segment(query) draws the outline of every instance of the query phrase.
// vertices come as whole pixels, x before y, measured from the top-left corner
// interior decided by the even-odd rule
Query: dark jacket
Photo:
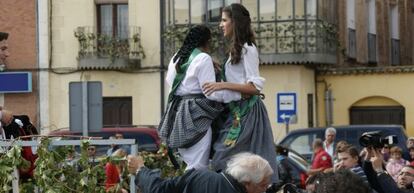
[[[35,135],[39,134],[36,128],[30,121],[29,117],[26,115],[14,115],[13,118],[12,122],[8,125],[3,127],[5,132],[6,139],[10,139],[13,135],[13,138],[16,138],[20,136]],[[22,127],[18,124],[21,123],[22,125]]]
[[[6,139],[11,139],[12,136],[15,139],[22,136],[35,135],[39,134],[36,128],[30,121],[29,117],[26,115],[19,115],[17,116],[13,116],[13,118],[12,122],[8,125],[3,127],[5,132]],[[37,155],[33,154],[32,149],[31,147],[27,146],[22,148],[22,152],[21,153],[23,158],[30,162],[30,168],[25,170],[19,169],[20,179],[24,181],[34,176],[33,175],[33,174],[35,167],[34,163],[37,158]],[[23,140],[32,140],[28,138],[27,138]]]
[[[377,174],[375,170],[373,169],[372,164],[370,161],[363,161],[362,163],[362,167],[367,177],[369,184],[373,190],[374,189],[376,192],[381,193],[388,193],[390,192],[385,192],[382,188],[382,187],[379,183],[378,179],[377,178]]]
[[[283,155],[278,155],[277,158],[277,162],[279,175],[279,179],[284,183],[282,184],[293,183],[292,179],[291,170],[292,170],[290,166],[289,167],[289,162],[287,157]]]
[[[384,192],[391,193],[413,193],[414,191],[413,187],[412,186],[408,189],[403,189],[398,187],[396,182],[395,182],[391,176],[385,173],[382,173],[377,176],[377,178],[379,183],[384,191]]]
[[[208,170],[195,170],[193,169],[188,171],[182,176],[165,179],[160,178],[159,171],[153,170],[146,168],[142,168],[137,175],[135,183],[140,187],[142,193],[246,193],[245,187],[229,175],[222,173],[218,173]]]

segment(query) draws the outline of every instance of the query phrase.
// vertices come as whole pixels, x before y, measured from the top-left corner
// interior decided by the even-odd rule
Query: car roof
[[[156,139],[160,138],[158,136],[157,130],[154,128],[156,127],[148,126],[140,126],[136,127],[119,127],[107,128],[103,128],[99,131],[92,131],[88,132],[92,135],[95,133],[123,133],[127,132],[136,133],[141,133],[149,135]],[[82,132],[77,131],[75,132],[70,131],[69,128],[61,128],[63,129],[59,129],[50,131],[48,135],[82,135]]]
[[[328,126],[337,129],[335,130],[350,129],[359,129],[363,128],[372,129],[385,129],[383,130],[400,128],[403,130],[404,130],[403,126],[399,125],[341,125],[339,126]],[[311,128],[308,128],[296,129],[289,132],[289,134],[300,133],[307,132],[324,131],[324,130],[329,127],[315,127]]]

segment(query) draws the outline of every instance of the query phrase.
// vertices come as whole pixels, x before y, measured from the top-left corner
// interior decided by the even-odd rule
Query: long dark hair
[[[196,25],[190,29],[183,43],[183,44],[173,59],[174,62],[178,61],[175,68],[177,72],[180,72],[180,66],[185,63],[186,63],[193,50],[198,47],[202,47],[206,46],[211,38],[211,32],[209,28],[204,25]]]
[[[251,27],[251,20],[249,12],[244,6],[240,4],[235,3],[223,8],[223,12],[228,14],[232,21],[233,33],[229,50],[231,57],[231,63],[236,64],[240,62],[241,58],[241,54],[244,43],[246,43],[250,46],[254,43],[256,46],[255,37],[253,31]]]
[[[7,40],[8,38],[8,36],[9,34],[5,32],[0,32],[0,41]]]

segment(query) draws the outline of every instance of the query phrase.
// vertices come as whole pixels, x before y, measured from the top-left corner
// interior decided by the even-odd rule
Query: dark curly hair
[[[242,4],[235,3],[223,8],[223,13],[227,13],[227,16],[232,20],[233,33],[229,50],[231,57],[231,64],[235,64],[239,63],[241,59],[242,49],[244,44],[246,43],[250,46],[254,43],[256,46],[255,37],[253,31],[251,27],[251,20],[249,12]]]
[[[179,72],[181,71],[180,66],[185,63],[186,63],[193,50],[198,47],[203,47],[208,45],[209,41],[211,38],[211,32],[209,28],[204,25],[196,25],[190,29],[184,40],[183,44],[173,59],[174,62],[178,61],[176,65],[176,71]]]
[[[316,186],[316,193],[370,193],[371,191],[370,187],[364,181],[361,177],[350,171],[345,169],[341,169],[333,173],[325,173],[317,177],[320,178],[315,180]]]

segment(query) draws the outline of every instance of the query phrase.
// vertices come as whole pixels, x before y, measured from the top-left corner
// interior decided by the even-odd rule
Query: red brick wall
[[[0,0],[0,31],[9,32],[9,37],[8,39],[10,55],[8,59],[8,64],[7,69],[13,69],[21,71],[28,71],[28,69],[33,69],[32,74],[32,93],[10,94],[4,94],[4,108],[12,111],[16,114],[25,114],[29,115],[33,123],[37,123],[37,111],[38,95],[37,72],[35,69],[37,68],[36,33],[36,0]]]

